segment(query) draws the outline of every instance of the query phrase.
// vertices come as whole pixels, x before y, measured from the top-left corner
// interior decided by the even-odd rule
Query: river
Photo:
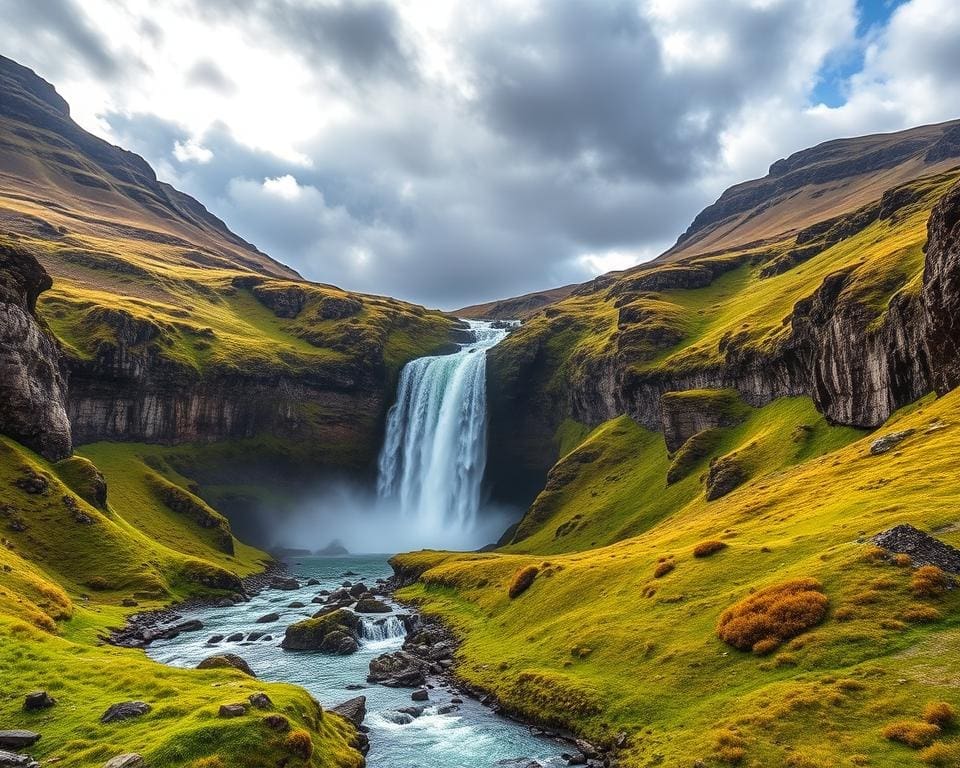
[[[392,572],[384,555],[332,557],[304,557],[290,563],[290,573],[303,583],[312,577],[321,583],[294,591],[265,590],[248,602],[224,608],[213,607],[192,610],[183,617],[201,619],[205,629],[154,642],[148,649],[149,656],[166,664],[191,668],[206,657],[217,652],[233,652],[243,657],[262,680],[292,682],[305,688],[327,707],[361,694],[367,697],[368,714],[364,724],[368,727],[371,746],[366,763],[373,768],[489,768],[501,762],[527,758],[548,767],[566,765],[559,757],[561,744],[532,734],[527,727],[498,715],[466,695],[454,713],[438,714],[436,710],[458,695],[434,679],[427,708],[421,716],[405,724],[395,710],[413,705],[410,689],[396,689],[365,683],[369,661],[382,653],[399,649],[404,639],[397,622],[373,626],[383,615],[366,616],[368,627],[358,653],[337,657],[316,652],[286,651],[278,647],[286,626],[311,615],[319,607],[309,601],[322,589],[333,590],[346,580],[371,585],[379,578],[387,578]],[[253,631],[267,633],[258,641],[221,642],[211,646],[207,641],[212,634],[230,635],[241,631],[246,636]],[[256,619],[274,611],[281,614],[276,623],[256,624]],[[394,605],[394,613],[410,613],[405,607]],[[288,608],[292,602],[303,602],[306,608]],[[373,639],[377,635],[394,634],[382,639]],[[362,691],[347,687],[363,685]]]

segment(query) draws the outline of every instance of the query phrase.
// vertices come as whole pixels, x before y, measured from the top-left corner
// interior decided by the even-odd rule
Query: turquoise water
[[[369,661],[377,655],[401,648],[403,636],[363,641],[359,652],[348,656],[331,656],[319,653],[285,651],[278,646],[287,625],[311,615],[319,607],[309,602],[322,589],[332,590],[346,580],[373,585],[377,578],[386,578],[392,574],[385,556],[307,557],[290,562],[290,573],[302,582],[314,577],[322,584],[293,591],[266,590],[247,603],[225,608],[207,608],[185,613],[184,618],[199,618],[205,629],[153,644],[147,651],[152,658],[173,666],[194,667],[200,660],[218,651],[237,653],[248,662],[260,679],[295,683],[309,690],[327,708],[358,695],[366,695],[368,714],[364,724],[370,729],[371,748],[367,758],[370,768],[462,768],[487,767],[518,758],[536,759],[546,766],[565,764],[559,758],[560,744],[532,735],[527,727],[495,714],[467,696],[457,712],[441,715],[434,711],[456,695],[435,681],[436,688],[430,691],[429,708],[418,718],[404,725],[389,719],[396,709],[411,706],[410,689],[393,689],[365,683]],[[213,646],[206,644],[210,635],[262,631],[272,638],[251,642],[222,642]],[[256,619],[272,612],[281,613],[278,622],[258,625]],[[307,604],[301,609],[286,607],[295,600]],[[369,635],[385,634],[386,628],[370,629]],[[396,614],[408,612],[403,606],[393,606]],[[356,691],[346,688],[350,685],[363,685],[365,689]]]

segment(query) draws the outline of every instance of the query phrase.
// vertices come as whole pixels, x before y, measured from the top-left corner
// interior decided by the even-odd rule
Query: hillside
[[[733,187],[703,213],[676,247],[651,263],[597,278],[535,314],[490,355],[491,440],[504,448],[492,457],[491,476],[499,497],[529,501],[542,485],[547,470],[558,457],[565,431],[581,432],[626,413],[647,429],[661,430],[661,394],[674,390],[733,388],[755,407],[781,396],[807,395],[830,422],[873,429],[897,409],[933,389],[925,363],[919,306],[928,220],[935,204],[960,176],[960,144],[955,142],[958,124],[948,123],[885,136],[831,142],[774,164],[774,175]],[[741,238],[738,219],[766,221],[762,241],[756,230]],[[828,207],[809,209],[804,201],[828,199]]]
[[[754,210],[777,210],[765,242],[736,245],[731,221],[750,215],[731,202],[726,215],[703,213],[676,249],[650,265],[600,278],[536,313],[490,354],[493,478],[503,496],[535,495],[525,515],[490,554],[411,552],[392,560],[406,597],[454,627],[461,640],[458,673],[477,689],[490,692],[505,710],[615,748],[621,766],[954,766],[960,764],[956,726],[929,713],[960,709],[952,660],[957,648],[960,605],[954,575],[960,573],[956,511],[960,494],[954,471],[960,415],[960,327],[960,146],[941,151],[953,123],[893,136],[832,143],[774,165],[775,174],[806,173],[852,195],[833,194],[827,221],[793,210],[770,179],[740,185],[720,198],[724,206],[752,188]],[[732,238],[723,252],[700,253],[698,244]],[[860,151],[888,158],[867,172]],[[895,147],[925,141],[906,156]]]
[[[569,296],[578,285],[572,284],[544,291],[535,292],[512,298],[468,306],[452,312],[458,317],[474,319],[507,320],[525,319],[547,305],[552,304]]]
[[[290,479],[314,477],[322,469],[366,474],[375,460],[382,423],[401,365],[411,358],[450,347],[458,325],[452,317],[384,297],[353,294],[329,285],[310,283],[239,238],[195,200],[159,181],[143,159],[86,133],[70,119],[68,106],[49,84],[9,59],[0,58],[0,247],[5,259],[37,259],[53,280],[43,277],[31,292],[38,318],[59,341],[69,396],[34,397],[66,411],[70,434],[42,445],[31,441],[29,425],[11,433],[55,459],[65,456],[70,445],[112,441],[176,444],[214,444],[194,457],[200,484],[220,487],[278,476],[278,467]]]

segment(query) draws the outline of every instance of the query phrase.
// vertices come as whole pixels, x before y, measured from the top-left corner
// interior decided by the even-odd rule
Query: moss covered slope
[[[463,635],[459,671],[468,681],[494,692],[508,707],[535,719],[569,727],[611,745],[621,731],[627,733],[626,766],[708,764],[826,766],[856,764],[894,767],[917,763],[917,751],[881,734],[886,723],[918,720],[926,703],[943,700],[960,707],[950,666],[960,647],[960,596],[957,589],[935,597],[911,587],[913,568],[878,555],[868,538],[897,524],[911,523],[957,545],[955,510],[960,497],[953,464],[960,447],[960,393],[956,392],[898,416],[877,433],[914,430],[893,452],[871,456],[872,440],[810,422],[810,403],[784,401],[768,406],[723,437],[716,451],[749,449],[752,480],[710,502],[693,474],[666,492],[677,496],[662,501],[666,463],[662,441],[621,420],[601,427],[577,450],[599,450],[595,490],[604,495],[585,502],[590,487],[575,479],[543,529],[519,545],[539,554],[504,553],[462,556],[425,552],[397,557],[397,566],[423,580],[401,593],[451,623]],[[736,650],[716,636],[720,614],[754,591],[794,579],[816,579],[827,601],[827,615],[811,629],[757,654]],[[631,531],[640,535],[597,549],[557,554],[553,525],[579,513],[593,515],[573,542],[609,541]],[[518,569],[531,564],[540,569],[531,587],[513,600],[507,592]],[[957,755],[957,734],[950,725],[935,734],[940,754]],[[813,427],[795,443],[794,427]],[[620,475],[608,484],[600,477]]]
[[[341,717],[325,714],[306,692],[293,686],[263,683],[231,670],[196,672],[167,668],[146,658],[142,651],[104,646],[101,638],[133,612],[193,595],[237,592],[239,577],[262,568],[267,556],[233,539],[227,521],[192,493],[170,467],[150,467],[138,453],[122,445],[91,452],[103,468],[78,455],[54,465],[8,439],[0,437],[0,521],[4,526],[0,560],[0,677],[7,685],[0,709],[4,725],[38,731],[44,736],[29,752],[37,758],[79,768],[100,765],[119,753],[138,752],[154,766],[260,766],[264,759],[292,766],[359,767],[362,757],[349,746],[355,732]],[[101,724],[98,719],[111,704],[132,700],[145,701],[153,707],[147,715],[121,724]],[[220,705],[244,701],[257,691],[266,691],[273,702],[269,711],[253,710],[243,718],[225,720],[217,716]],[[58,701],[54,708],[31,714],[21,710],[25,694],[44,688]],[[283,715],[290,725],[286,731],[269,728],[262,718],[271,713]],[[304,756],[303,739],[312,743],[312,755]],[[296,743],[287,737],[302,731]]]

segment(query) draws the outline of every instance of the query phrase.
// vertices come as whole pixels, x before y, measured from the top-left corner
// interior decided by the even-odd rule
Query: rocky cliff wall
[[[13,246],[0,245],[0,431],[50,459],[56,460],[66,457],[71,452],[71,431],[66,410],[67,385],[58,344],[35,314],[36,298],[51,285],[51,278],[33,256]]]
[[[519,491],[542,481],[556,454],[552,436],[566,417],[592,426],[626,413],[647,428],[673,433],[680,422],[703,420],[701,411],[683,412],[683,400],[673,401],[664,409],[664,394],[692,390],[736,390],[745,402],[758,407],[782,396],[808,395],[827,419],[839,424],[869,428],[880,426],[894,411],[935,389],[942,393],[960,384],[960,188],[957,184],[940,201],[931,212],[921,292],[902,290],[894,295],[880,318],[847,290],[851,271],[839,271],[827,277],[812,295],[796,303],[780,339],[762,352],[738,345],[736,337],[724,344],[722,361],[683,371],[636,371],[628,354],[598,356],[580,365],[558,364],[546,354],[550,338],[539,338],[520,353],[507,343],[491,351],[490,377],[503,376],[505,381],[490,380],[492,444],[503,446],[490,468],[496,496],[519,498]],[[538,435],[541,451],[521,457],[500,434],[516,432],[518,420],[529,433]],[[552,381],[552,389],[527,394],[522,387]],[[563,335],[562,327],[548,333]],[[558,324],[571,320],[561,316]],[[517,479],[526,472],[527,481]]]

